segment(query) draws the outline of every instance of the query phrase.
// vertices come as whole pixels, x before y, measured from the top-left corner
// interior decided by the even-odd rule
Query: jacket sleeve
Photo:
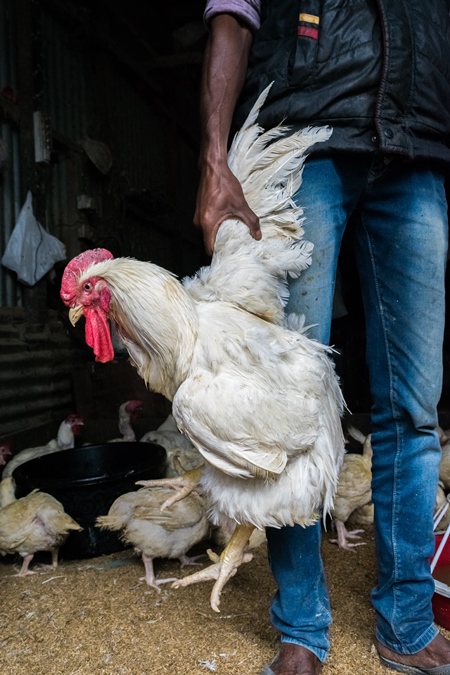
[[[204,16],[204,20],[207,26],[213,17],[218,14],[227,13],[235,15],[250,27],[254,31],[258,30],[260,26],[260,10],[261,0],[207,0]]]

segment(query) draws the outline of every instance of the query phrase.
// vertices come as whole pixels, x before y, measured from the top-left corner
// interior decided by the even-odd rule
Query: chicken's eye
[[[92,287],[92,286],[91,282],[86,282],[84,285],[84,291],[89,292],[91,291]]]

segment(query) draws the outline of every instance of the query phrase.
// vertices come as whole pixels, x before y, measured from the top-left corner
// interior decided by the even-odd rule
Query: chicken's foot
[[[178,579],[174,578],[160,579],[156,580],[154,572],[153,559],[149,557],[142,553],[142,558],[146,572],[145,576],[140,578],[139,580],[145,580],[148,586],[153,587],[159,594],[162,590],[158,586],[165,583],[173,582]]]
[[[21,569],[17,574],[13,575],[14,576],[23,577],[29,575],[36,574],[36,572],[34,571],[29,570],[29,565],[31,562],[34,556],[35,555],[31,554],[24,557]]]
[[[39,566],[39,571],[46,570],[54,570],[58,568],[58,563],[59,547],[56,548],[51,550],[52,561],[50,565],[45,564]]]
[[[175,494],[164,502],[161,507],[161,512],[187,496],[197,488],[203,472],[203,466],[200,467],[186,472],[183,476],[171,478],[144,480],[136,482],[137,485],[141,485],[148,488],[155,487],[167,487],[175,489]]]
[[[344,523],[342,521],[335,519],[334,523],[336,528],[338,538],[330,540],[330,543],[335,543],[341,548],[345,550],[350,550],[356,546],[365,545],[365,542],[351,543],[347,540],[352,539],[360,539],[359,533],[365,533],[362,529],[350,531],[347,530]]]
[[[244,552],[254,528],[252,525],[237,525],[229,542],[219,557],[209,549],[207,552],[210,559],[214,564],[198,572],[178,580],[171,584],[173,588],[185,587],[198,582],[216,579],[210,598],[210,603],[213,610],[219,612],[220,599],[221,593],[225,585],[230,578],[235,575],[240,565],[251,561],[254,555]]]

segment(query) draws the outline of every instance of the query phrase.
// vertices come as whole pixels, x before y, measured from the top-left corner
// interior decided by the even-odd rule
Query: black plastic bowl
[[[139,480],[160,478],[164,475],[166,454],[165,449],[157,444],[138,442],[117,442],[62,451],[34,459],[19,466],[13,473],[16,484],[16,496],[20,498],[37,488],[52,495],[62,503],[66,512],[76,520],[84,529],[80,532],[72,532],[60,550],[61,557],[68,559],[80,559],[89,558],[122,550],[124,546],[120,540],[117,533],[99,529],[95,525],[96,517],[107,514],[114,500],[121,495],[140,488],[134,484]]]

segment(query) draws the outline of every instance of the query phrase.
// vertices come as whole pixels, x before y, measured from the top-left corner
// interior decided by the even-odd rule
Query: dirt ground
[[[164,585],[160,594],[138,579],[143,573],[142,563],[130,550],[94,559],[62,562],[57,570],[45,569],[40,565],[34,565],[35,575],[23,578],[14,577],[20,566],[19,559],[7,558],[0,560],[0,581],[2,596],[0,615],[0,672],[10,675],[201,675],[213,672],[223,675],[257,675],[265,662],[270,661],[277,649],[277,636],[268,619],[268,607],[274,588],[263,545],[257,552],[254,560],[241,568],[223,591],[220,615],[211,611],[208,600],[211,585],[207,583],[176,591]],[[368,596],[375,579],[373,540],[370,529],[366,529],[365,545],[346,553],[329,542],[330,534],[324,536],[323,553],[330,589],[334,622],[332,628],[332,651],[323,671],[324,675],[382,675],[389,672],[379,664],[372,645],[374,615]],[[189,567],[180,572],[178,562],[164,560],[156,562],[157,577],[180,576],[191,573]]]

